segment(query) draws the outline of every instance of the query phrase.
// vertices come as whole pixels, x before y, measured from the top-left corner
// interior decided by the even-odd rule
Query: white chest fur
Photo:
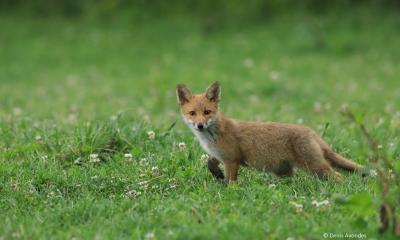
[[[191,128],[194,133],[199,141],[203,149],[211,156],[216,158],[217,160],[222,161],[222,152],[218,149],[217,144],[217,136],[214,134],[206,130],[201,132]]]

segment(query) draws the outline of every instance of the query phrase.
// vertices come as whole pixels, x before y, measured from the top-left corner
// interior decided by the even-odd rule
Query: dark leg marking
[[[210,158],[208,161],[208,168],[212,174],[216,179],[224,179],[224,175],[222,171],[219,167],[219,162],[218,160],[214,158]]]

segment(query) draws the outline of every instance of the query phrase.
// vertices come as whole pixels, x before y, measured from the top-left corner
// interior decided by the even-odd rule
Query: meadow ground
[[[378,239],[378,215],[372,211],[362,218],[350,209],[339,205],[335,199],[349,197],[355,194],[378,195],[374,177],[363,179],[357,175],[347,173],[344,182],[320,181],[299,171],[291,179],[280,179],[270,174],[241,169],[237,185],[226,187],[214,180],[206,168],[200,147],[179,117],[175,94],[175,84],[184,83],[200,93],[215,79],[222,83],[222,109],[226,115],[240,119],[303,123],[320,132],[336,151],[362,164],[366,164],[369,151],[358,129],[339,113],[343,104],[366,113],[365,119],[384,149],[398,148],[400,128],[400,47],[400,22],[396,14],[360,15],[347,14],[342,16],[311,17],[293,16],[282,19],[271,19],[268,23],[224,28],[215,32],[204,32],[198,22],[184,19],[155,20],[138,23],[125,20],[96,22],[55,19],[36,19],[7,16],[0,17],[0,239],[20,238],[29,239],[322,239],[324,234],[361,233],[369,239]],[[328,199],[329,204],[317,207],[311,203]],[[148,139],[148,131],[155,131],[155,139]],[[187,146],[182,150],[177,145],[182,142]],[[327,122],[330,126],[324,131]],[[303,209],[295,208],[301,204]]]

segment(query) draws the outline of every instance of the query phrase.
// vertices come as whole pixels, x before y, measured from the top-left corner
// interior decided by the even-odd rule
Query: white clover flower
[[[124,159],[125,158],[128,160],[132,160],[132,154],[128,153],[125,153],[124,155]]]
[[[325,200],[321,201],[314,200],[310,203],[316,207],[324,206],[325,205],[329,205],[329,200]]]
[[[141,195],[141,192],[140,191],[132,190],[126,190],[124,194],[126,197],[131,197],[135,198]]]
[[[118,117],[116,115],[112,115],[111,117],[110,115],[110,120],[112,121],[116,121]]]
[[[151,240],[155,239],[155,234],[152,232],[148,232],[150,233],[146,233],[145,238],[147,240]]]
[[[314,111],[317,112],[321,112],[322,110],[322,104],[319,102],[314,102]]]
[[[170,188],[173,189],[175,189],[177,187],[177,183],[175,178],[171,178],[173,179],[169,179]]]
[[[274,184],[269,184],[268,188],[272,189],[276,187],[276,185]]]
[[[202,154],[201,157],[201,161],[208,161],[209,157],[207,154]]]
[[[69,114],[67,118],[67,122],[70,124],[76,124],[77,120],[77,118],[76,114],[72,113],[70,114]]]
[[[146,158],[141,158],[139,162],[140,165],[143,166],[147,166],[148,164],[148,162]]]
[[[81,158],[79,156],[78,158],[74,160],[74,164],[80,164],[80,162]]]
[[[36,135],[35,138],[36,143],[41,143],[42,141],[42,137],[40,135]]]
[[[152,170],[152,175],[154,176],[158,176],[159,172],[159,168],[157,166],[153,166],[155,167],[152,167],[151,172]]]
[[[138,183],[139,186],[143,186],[147,187],[147,186],[149,182],[150,181],[145,181],[147,180],[143,181],[142,181]]]
[[[184,151],[186,146],[187,145],[183,142],[180,142],[178,145],[178,147],[180,151]]]
[[[20,116],[22,113],[22,109],[18,107],[17,107],[13,108],[12,112],[13,110],[13,115],[18,116]]]
[[[374,177],[378,176],[378,172],[374,169],[371,169],[369,172],[370,176]]]
[[[155,139],[156,134],[155,133],[154,131],[148,131],[147,134],[149,139],[151,140]]]
[[[89,162],[93,163],[97,163],[100,162],[100,158],[99,158],[98,154],[90,154],[89,157]]]
[[[247,68],[252,68],[254,66],[254,62],[252,58],[247,58],[243,61],[243,65]]]
[[[299,204],[295,202],[289,202],[289,204],[290,204],[295,208],[296,212],[302,212],[303,210],[303,205],[301,204]]]
[[[270,79],[274,81],[275,81],[279,80],[280,76],[280,73],[276,71],[271,71],[269,75]]]
[[[297,121],[298,124],[303,124],[304,122],[305,121],[301,118],[297,119]]]
[[[41,156],[42,160],[47,161],[48,160],[48,156],[46,155],[42,156],[42,158]]]
[[[380,117],[376,125],[378,127],[382,125],[383,123],[384,125],[384,120],[381,116],[381,119]]]

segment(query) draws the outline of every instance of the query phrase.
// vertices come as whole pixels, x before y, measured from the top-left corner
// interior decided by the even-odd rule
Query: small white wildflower
[[[274,184],[269,184],[268,188],[272,189],[276,187],[276,185]]]
[[[143,181],[142,181],[137,184],[140,186],[147,186],[149,182],[150,181],[145,181],[147,180]]]
[[[42,137],[40,135],[36,135],[35,138],[36,143],[41,143],[42,141]]]
[[[141,195],[141,192],[140,191],[132,190],[129,190],[125,191],[124,195],[128,197],[132,197],[135,198]]]
[[[254,66],[254,62],[253,59],[249,58],[247,58],[243,61],[243,65],[247,68],[252,68]]]
[[[180,151],[184,151],[186,146],[184,142],[180,142],[178,145],[178,147]]]
[[[94,176],[92,176],[91,179],[93,180],[98,178],[98,176],[96,175]]]
[[[78,158],[74,160],[74,164],[80,164],[80,162],[81,158],[79,156]]]
[[[295,240],[295,238],[293,237],[290,237],[286,238],[286,240]]]
[[[167,236],[171,236],[175,234],[174,233],[172,230],[168,230],[166,233]]]
[[[20,232],[13,232],[12,235],[13,238],[21,238],[21,236]]]
[[[379,119],[376,125],[378,127],[384,124],[384,122],[385,122],[383,118],[382,117],[380,118]]]
[[[297,121],[298,124],[303,124],[304,122],[305,121],[301,118],[297,119]]]
[[[274,81],[275,81],[279,80],[280,76],[280,73],[276,71],[271,71],[269,75],[270,79]]]
[[[202,154],[201,157],[201,161],[207,161],[209,158],[210,157],[206,154]]]
[[[155,176],[158,176],[159,172],[159,168],[157,166],[153,166],[155,167],[152,167],[151,172],[152,170],[152,174],[155,178]]]
[[[314,111],[317,112],[321,112],[322,110],[322,104],[319,102],[314,102]]]
[[[378,145],[377,147],[378,149],[382,149],[384,147],[382,145]]]
[[[70,124],[76,124],[77,120],[77,118],[76,114],[72,113],[70,114],[69,114],[67,118],[67,122]]]
[[[349,105],[346,103],[342,103],[340,107],[340,110],[343,111],[347,111],[349,109]]]
[[[378,176],[378,172],[374,169],[371,169],[369,172],[370,176],[374,177]]]
[[[145,238],[147,240],[151,240],[155,239],[155,234],[152,232],[148,232],[150,233],[146,233]]]
[[[143,166],[147,166],[148,164],[148,162],[146,158],[141,158],[139,162],[140,165]]]
[[[173,189],[174,189],[178,186],[177,185],[176,179],[172,178],[173,179],[169,179],[170,188]]]
[[[250,95],[249,97],[249,101],[253,103],[255,103],[259,102],[259,97],[256,95]]]
[[[124,154],[124,158],[125,158],[130,161],[131,159],[132,161],[132,154],[128,153],[126,153]]]
[[[21,108],[17,107],[15,108],[13,108],[13,115],[18,116],[19,116],[23,113],[22,112]]]
[[[150,116],[146,114],[144,116],[143,114],[143,119],[146,123],[150,123],[151,121]]]
[[[310,203],[316,207],[324,206],[325,205],[329,205],[329,200],[325,200],[321,201],[314,200]]]
[[[98,154],[90,154],[89,157],[89,162],[93,163],[97,163],[100,162],[100,158],[99,158]]]
[[[151,140],[155,139],[155,132],[153,131],[148,131],[147,134],[149,139]]]
[[[296,212],[302,212],[303,210],[303,205],[301,204],[299,204],[295,202],[289,202],[289,204],[290,204],[295,208]]]
[[[42,156],[42,160],[47,161],[48,160],[48,156],[47,155],[43,155],[45,156]]]
[[[326,103],[324,106],[325,110],[329,111],[331,108],[331,104],[330,103]]]
[[[118,117],[116,115],[112,115],[110,118],[111,121],[116,121]]]

